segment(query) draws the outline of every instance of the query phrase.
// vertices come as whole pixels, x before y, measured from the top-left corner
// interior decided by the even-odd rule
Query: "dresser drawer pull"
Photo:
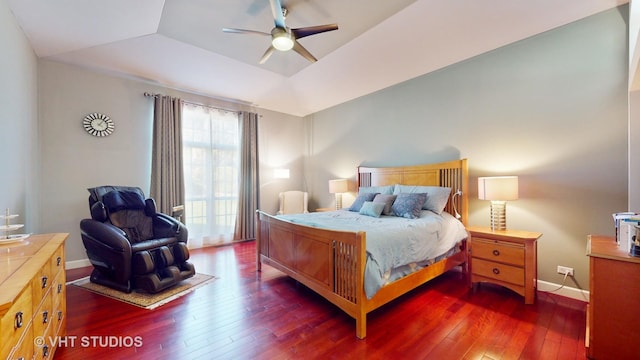
[[[42,287],[43,289],[46,288],[47,284],[48,278],[47,276],[43,276],[42,279]]]
[[[15,316],[14,323],[15,329],[21,328],[23,325],[23,312],[19,311],[20,312],[17,312]]]
[[[59,295],[62,291],[62,286],[63,286],[62,284],[58,284],[57,291],[57,292]]]
[[[62,321],[63,313],[62,311],[58,311],[58,318],[59,322],[61,319]]]
[[[49,347],[48,345],[44,345],[42,349],[43,358],[44,357],[48,357],[49,353]]]
[[[43,324],[47,324],[48,322],[48,311],[45,310],[43,313]]]
[[[496,249],[494,251],[493,249],[493,254],[494,256],[498,256],[500,255],[500,251]]]
[[[497,268],[493,268],[493,270],[492,270],[495,275],[496,275],[500,274],[500,270]]]
[[[61,260],[62,260],[60,256],[58,256],[56,260],[56,266],[60,266],[61,264]]]

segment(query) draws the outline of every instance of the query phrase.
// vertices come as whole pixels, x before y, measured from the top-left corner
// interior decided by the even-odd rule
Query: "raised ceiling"
[[[257,63],[269,44],[269,37],[223,33],[221,29],[227,27],[269,32],[274,25],[268,0],[6,0],[39,57],[150,81],[164,86],[214,97],[247,103],[257,107],[299,116],[304,116],[441,68],[508,44],[626,3],[629,0],[541,0],[531,1],[499,0],[281,0],[289,12],[285,22],[291,28],[336,23],[340,29],[299,40],[319,60],[312,64],[294,52],[276,52],[263,66]]]

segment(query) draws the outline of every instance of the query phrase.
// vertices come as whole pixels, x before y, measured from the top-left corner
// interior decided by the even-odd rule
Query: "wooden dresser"
[[[627,250],[617,246],[616,242],[613,237],[589,235],[587,249],[590,265],[590,299],[587,312],[587,333],[585,339],[588,357],[594,359],[639,359],[640,352],[640,257],[634,257],[629,255]]]
[[[494,231],[489,227],[471,226],[467,228],[471,236],[468,249],[469,253],[469,263],[471,275],[469,279],[470,286],[478,282],[489,282],[508,288],[523,296],[526,304],[533,304],[535,300],[537,284],[537,239],[541,237],[542,233],[517,230],[498,230]]]
[[[57,339],[66,334],[66,303],[64,243],[69,234],[51,234],[33,235],[18,243],[0,245],[0,359],[52,359],[56,348]]]

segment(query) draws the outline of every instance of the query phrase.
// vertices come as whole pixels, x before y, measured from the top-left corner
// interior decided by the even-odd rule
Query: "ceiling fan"
[[[292,49],[312,63],[318,60],[296,40],[309,36],[338,29],[338,24],[331,24],[291,29],[285,25],[285,16],[287,12],[286,8],[282,7],[281,0],[270,0],[271,9],[273,14],[275,26],[269,33],[258,31],[241,29],[227,28],[222,28],[223,32],[231,33],[250,34],[271,36],[271,45],[265,52],[259,62],[261,64],[267,61],[275,50],[284,51],[288,51]]]

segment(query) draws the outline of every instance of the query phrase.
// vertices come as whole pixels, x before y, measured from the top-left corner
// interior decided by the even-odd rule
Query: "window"
[[[230,242],[233,238],[238,206],[240,153],[239,113],[197,105],[184,104],[182,121],[185,187],[185,223],[189,231],[189,244],[191,248]]]

